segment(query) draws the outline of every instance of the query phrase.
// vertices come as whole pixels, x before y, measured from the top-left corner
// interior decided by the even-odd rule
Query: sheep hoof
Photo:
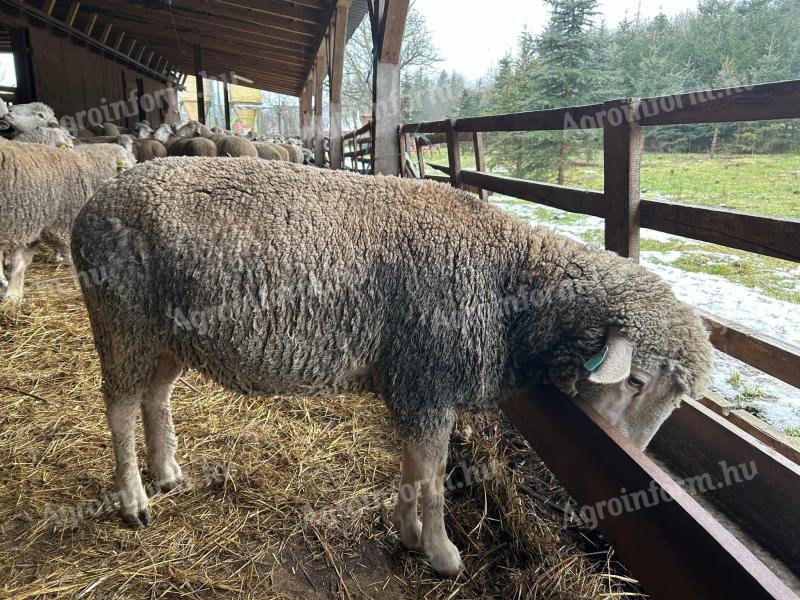
[[[442,547],[428,552],[428,558],[432,568],[438,575],[445,578],[456,579],[464,568],[459,552],[455,545],[448,541]]]
[[[184,481],[183,475],[179,475],[175,477],[170,479],[158,481],[156,485],[161,492],[168,492],[173,490],[180,486]]]
[[[149,509],[145,508],[134,514],[122,514],[122,519],[127,525],[133,529],[141,529],[149,526],[152,521]]]
[[[399,535],[402,544],[409,550],[418,552],[423,550],[422,535],[422,525],[415,514],[412,519],[402,520],[396,514],[392,518],[392,522]]]

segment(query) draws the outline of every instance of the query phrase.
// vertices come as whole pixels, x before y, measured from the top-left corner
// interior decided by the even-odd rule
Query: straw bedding
[[[565,525],[563,508],[569,498],[526,444],[497,416],[462,417],[451,448],[447,527],[463,555],[466,571],[456,582],[436,578],[421,556],[405,552],[389,522],[392,492],[399,475],[398,445],[381,401],[365,396],[343,396],[324,401],[298,397],[242,398],[190,372],[176,386],[173,404],[181,463],[189,481],[181,489],[152,497],[154,524],[137,532],[123,527],[113,509],[113,457],[99,389],[100,378],[85,309],[69,269],[48,264],[41,254],[29,269],[25,306],[0,308],[0,598],[391,598],[592,598],[640,597],[640,590],[597,533]]]

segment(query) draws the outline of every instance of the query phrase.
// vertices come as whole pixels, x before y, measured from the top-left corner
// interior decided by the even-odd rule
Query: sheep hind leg
[[[123,396],[106,398],[106,411],[108,423],[111,431],[116,465],[116,483],[119,496],[121,516],[128,525],[136,529],[148,526],[151,521],[147,495],[143,486],[138,466],[135,445],[135,434],[138,408],[142,399],[141,392]]]
[[[148,464],[159,490],[169,491],[181,484],[183,480],[182,470],[174,458],[177,445],[171,411],[170,398],[174,384],[183,368],[171,355],[161,354],[153,378],[143,398],[142,407],[145,436],[147,448]]]
[[[464,567],[458,549],[449,539],[444,524],[444,483],[449,436],[451,427],[447,426],[424,440],[406,440],[409,463],[414,473],[413,479],[419,480],[422,498],[422,547],[432,567],[439,575],[447,577],[456,577]]]
[[[23,297],[24,276],[27,268],[33,260],[34,250],[30,247],[25,246],[14,249],[7,259],[9,268],[8,282],[3,295],[2,299],[15,303],[20,303]]]
[[[392,515],[392,522],[399,534],[402,542],[409,550],[422,551],[422,524],[418,517],[418,499],[420,488],[420,481],[424,475],[420,473],[419,465],[409,450],[408,443],[404,442],[403,446],[402,469],[401,480],[397,498]]]

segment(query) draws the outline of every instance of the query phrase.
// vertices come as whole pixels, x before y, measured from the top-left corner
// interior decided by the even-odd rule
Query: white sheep
[[[3,166],[3,175],[0,179],[0,300],[21,301],[23,294],[24,273],[32,259],[34,246],[38,241],[47,244],[58,254],[69,257],[69,236],[74,218],[92,194],[102,183],[116,175],[118,171],[133,165],[133,157],[120,146],[107,144],[82,145],[72,151],[36,144],[0,139],[0,162]],[[9,277],[5,278],[4,263],[9,268]]]
[[[134,448],[137,413],[143,411],[150,471],[164,490],[182,482],[168,397],[183,368],[195,368],[228,388],[251,394],[376,392],[388,406],[403,442],[401,490],[392,519],[405,546],[424,551],[437,573],[453,576],[463,568],[459,552],[444,527],[444,480],[449,436],[457,411],[492,409],[514,389],[549,382],[568,394],[579,394],[640,448],[645,446],[685,393],[697,398],[708,382],[713,353],[701,321],[655,274],[614,254],[578,243],[546,228],[536,228],[464,192],[442,184],[389,177],[372,177],[249,158],[168,158],[138,166],[99,189],[76,219],[71,241],[78,270],[105,269],[106,277],[97,285],[81,282],[100,360],[107,413],[115,453],[121,514],[135,528],[149,525],[150,514]],[[421,490],[423,523],[416,509]]]
[[[64,148],[73,149],[74,143],[70,132],[62,127],[38,127],[35,129],[15,136],[14,141],[19,142],[43,144],[59,148]]]

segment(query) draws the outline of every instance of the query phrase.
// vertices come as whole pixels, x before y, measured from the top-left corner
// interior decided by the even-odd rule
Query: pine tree
[[[545,0],[552,8],[549,22],[545,30],[538,38],[535,44],[539,62],[538,75],[529,82],[528,88],[537,90],[542,100],[540,108],[553,108],[584,104],[598,86],[597,70],[591,62],[595,42],[590,32],[598,4],[597,0]],[[566,131],[554,135],[549,134],[541,150],[548,149],[553,156],[558,169],[557,182],[563,185],[570,147]]]

